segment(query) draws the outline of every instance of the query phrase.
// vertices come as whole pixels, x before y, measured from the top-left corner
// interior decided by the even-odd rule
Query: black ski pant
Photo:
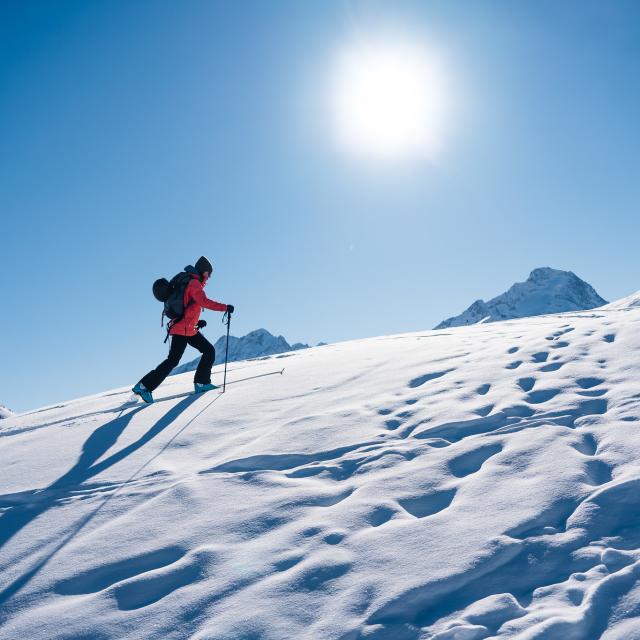
[[[194,378],[195,383],[207,384],[211,382],[211,369],[215,360],[215,347],[199,332],[192,336],[171,335],[171,343],[168,357],[153,370],[144,376],[140,381],[150,392],[156,389],[179,363],[188,344],[202,353],[201,358],[196,370]]]

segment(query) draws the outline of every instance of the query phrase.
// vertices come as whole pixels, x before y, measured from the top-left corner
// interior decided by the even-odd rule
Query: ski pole
[[[227,321],[226,323],[227,327],[226,338],[225,361],[224,371],[223,388],[222,392],[224,393],[226,389],[226,378],[227,372],[228,354],[229,334],[230,330],[231,314],[227,311],[226,313],[227,317]]]

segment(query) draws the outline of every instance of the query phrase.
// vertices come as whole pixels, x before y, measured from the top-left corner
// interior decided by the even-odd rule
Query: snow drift
[[[640,307],[564,314],[341,343],[230,367],[228,393],[178,397],[149,406],[128,406],[126,388],[8,418],[0,429],[0,465],[3,471],[0,504],[0,639],[60,639],[95,638],[298,639],[475,640],[484,638],[618,640],[637,638],[640,621],[640,400],[637,382],[640,351]],[[156,394],[170,396],[191,388],[191,374],[172,377]]]
[[[620,310],[629,309],[636,307],[640,307],[640,291],[621,299],[605,305],[606,309],[616,310]]]
[[[460,315],[449,318],[438,325],[436,329],[469,325],[481,322],[490,322],[562,312],[593,309],[606,304],[606,300],[600,297],[591,285],[582,280],[572,272],[557,270],[546,267],[534,269],[525,282],[515,284],[506,292],[488,301],[478,300]]]

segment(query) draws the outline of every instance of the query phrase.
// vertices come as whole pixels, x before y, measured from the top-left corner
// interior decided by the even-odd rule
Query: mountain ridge
[[[481,299],[476,300],[461,314],[447,318],[437,325],[436,329],[470,325],[485,322],[491,322],[556,313],[591,309],[605,305],[607,301],[600,296],[591,285],[581,279],[574,272],[554,269],[547,267],[541,267],[532,270],[526,281],[515,283],[505,292],[491,299],[487,302]]]
[[[284,353],[309,348],[309,344],[301,343],[289,344],[282,335],[275,336],[265,329],[260,328],[240,337],[229,335],[229,354],[228,361],[231,362]],[[215,343],[216,356],[214,364],[224,363],[226,343],[226,335],[222,335]],[[199,357],[177,367],[172,371],[171,376],[195,370],[200,359]]]

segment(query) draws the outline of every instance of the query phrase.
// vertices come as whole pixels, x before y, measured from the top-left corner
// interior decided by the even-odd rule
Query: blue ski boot
[[[147,389],[142,383],[138,382],[132,389],[133,393],[141,397],[142,400],[146,403],[153,403],[154,401],[152,394],[152,392]]]
[[[195,390],[194,393],[200,393],[212,390],[218,389],[219,387],[210,383],[204,384],[198,383],[194,383]]]

